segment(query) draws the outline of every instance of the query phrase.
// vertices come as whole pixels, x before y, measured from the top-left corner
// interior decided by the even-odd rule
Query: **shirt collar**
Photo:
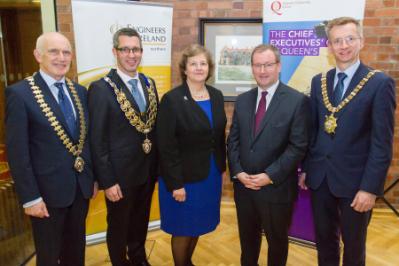
[[[49,88],[54,85],[54,83],[58,82],[65,83],[65,77],[63,77],[59,80],[57,80],[52,77],[40,69],[39,72],[45,82]]]
[[[117,70],[116,69],[118,75],[119,75],[122,80],[126,85],[130,83],[128,83],[131,79],[135,79],[139,80],[138,73],[138,72],[135,73],[137,74],[133,77],[130,76],[121,71],[118,67]]]
[[[268,88],[266,90],[268,92],[268,96],[270,96],[274,95],[275,92],[279,84],[279,80],[278,80]],[[261,95],[261,94],[264,90],[262,90],[258,85],[258,99]]]
[[[351,80],[359,66],[360,66],[360,60],[357,60],[357,61],[345,70],[343,71],[336,67],[335,79],[338,79],[338,73],[342,73],[342,72],[346,74],[347,76],[347,80]]]

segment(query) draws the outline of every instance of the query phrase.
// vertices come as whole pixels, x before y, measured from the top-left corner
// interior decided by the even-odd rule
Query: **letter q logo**
[[[272,5],[270,6],[272,11],[276,14],[280,16],[283,14],[280,11],[282,7],[282,5],[281,1],[274,1],[270,4]]]

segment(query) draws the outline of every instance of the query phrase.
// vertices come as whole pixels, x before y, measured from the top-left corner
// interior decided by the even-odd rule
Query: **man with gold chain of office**
[[[155,126],[158,104],[158,98],[155,83],[151,78],[137,71],[143,55],[142,41],[137,31],[131,28],[122,28],[113,35],[113,52],[117,65],[116,69],[112,69],[106,76],[92,83],[89,89],[90,137],[93,158],[94,170],[99,182],[100,187],[105,191],[107,211],[107,245],[111,261],[114,266],[135,265],[149,265],[146,256],[144,245],[146,239],[151,200],[158,169],[155,136]]]
[[[70,265],[83,266],[85,259],[85,220],[87,215],[90,197],[96,193],[96,188],[91,167],[91,158],[87,136],[88,115],[87,100],[87,90],[83,87],[65,77],[69,69],[73,55],[70,43],[66,37],[56,32],[49,32],[42,35],[38,38],[34,52],[35,59],[40,64],[40,70],[32,76],[10,86],[6,90],[6,115],[7,147],[10,169],[20,201],[24,208],[25,213],[31,218],[36,254],[36,265],[41,266]]]

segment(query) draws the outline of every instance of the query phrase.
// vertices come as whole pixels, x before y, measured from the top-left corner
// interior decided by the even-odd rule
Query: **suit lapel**
[[[42,92],[46,103],[48,104],[55,116],[69,136],[73,139],[71,132],[70,132],[66,122],[65,117],[62,111],[61,110],[59,105],[43,78],[41,77],[40,73],[37,73],[34,77],[35,83],[38,85]],[[76,107],[75,105],[75,110],[77,110]]]
[[[333,103],[333,97],[334,85],[334,81],[336,69],[335,68],[327,72],[327,90],[328,96],[330,103]]]
[[[351,81],[344,95],[343,94],[343,99],[349,95],[359,83],[367,74],[369,72],[367,68],[362,64],[361,63],[353,76]]]
[[[254,139],[255,131],[255,122],[256,104],[257,101],[258,87],[254,88],[250,91],[250,97],[248,109],[249,111],[250,109],[249,113],[248,126],[250,130],[250,139],[251,143]]]
[[[369,70],[367,67],[362,64],[361,63],[353,76],[349,85],[343,97],[344,100],[356,87],[364,77],[368,74]],[[341,111],[337,113],[337,117],[341,117],[354,100],[356,100],[357,95],[355,98],[353,98],[351,102],[349,102],[347,106],[344,107]]]
[[[267,109],[265,115],[262,120],[258,132],[255,137],[254,141],[256,141],[256,140],[270,120],[271,119],[278,108],[282,98],[283,98],[285,93],[284,92],[282,83],[280,82],[278,87],[277,88]]]
[[[193,111],[193,113],[198,119],[201,122],[209,128],[211,128],[210,122],[207,116],[200,106],[196,103],[196,102],[192,97],[188,87],[187,83],[184,83],[183,87],[184,89],[184,98],[185,96],[188,100],[187,102],[190,106]],[[210,93],[208,89],[209,95]]]

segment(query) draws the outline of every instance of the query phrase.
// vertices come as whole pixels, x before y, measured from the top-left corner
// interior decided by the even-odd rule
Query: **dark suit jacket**
[[[226,116],[224,110],[224,99],[222,93],[218,90],[210,86],[206,86],[210,96],[212,110],[213,128],[212,128],[206,115],[198,104],[192,98],[186,83],[183,84],[167,93],[163,96],[160,107],[157,123],[157,132],[161,161],[161,172],[169,191],[181,188],[187,183],[199,181],[204,179],[208,176],[210,165],[210,160],[211,154],[213,154],[218,168],[221,173],[225,170],[226,160],[225,136]]]
[[[34,97],[26,79],[6,88],[6,127],[7,137],[6,141],[8,157],[11,173],[15,182],[17,192],[22,203],[26,203],[35,199],[42,197],[47,206],[54,207],[65,207],[70,205],[75,197],[77,183],[78,183],[85,198],[89,198],[93,191],[93,176],[91,168],[91,157],[89,149],[89,144],[87,138],[81,155],[86,163],[83,173],[78,173],[74,168],[75,157],[69,152],[56,134]],[[45,101],[65,130],[69,134],[65,119],[59,105],[41,76],[38,72],[34,77],[35,83],[42,90]],[[88,122],[87,103],[87,90],[83,87],[74,83],[85,112],[86,122]],[[70,92],[71,97],[76,113],[78,109]]]
[[[321,74],[317,75],[312,79],[311,92],[312,120],[313,127],[310,151],[306,161],[307,183],[312,189],[317,189],[325,177],[333,194],[340,197],[353,197],[360,189],[378,195],[382,193],[387,172],[392,156],[392,149],[395,103],[395,88],[394,81],[381,72],[373,76],[353,100],[336,115],[338,125],[334,137],[324,132],[324,124],[325,116],[329,114],[323,103],[321,92]],[[369,71],[367,66],[361,64],[352,79],[344,97],[349,94]],[[327,72],[327,87],[330,100],[332,96],[335,68]]]
[[[235,105],[233,120],[228,139],[228,148],[229,168],[232,177],[241,172],[245,172],[249,174],[258,174],[264,172],[269,175],[274,184],[262,187],[261,192],[265,201],[272,202],[291,202],[296,198],[297,192],[297,168],[298,164],[304,157],[308,144],[308,130],[309,112],[308,100],[306,96],[280,82],[263,119],[261,123],[261,128],[256,136],[254,136],[254,125],[256,108],[257,92],[257,87],[251,90],[238,96]]]
[[[143,184],[150,178],[156,178],[157,172],[157,148],[155,134],[155,128],[148,134],[148,138],[152,143],[152,148],[150,154],[145,154],[142,148],[142,144],[145,139],[145,134],[139,132],[128,121],[121,109],[113,89],[103,78],[92,83],[89,88],[89,110],[91,122],[90,133],[90,140],[93,158],[94,171],[99,181],[100,187],[106,189],[118,183],[122,188],[126,188]],[[117,87],[123,91],[135,110],[140,111],[131,93],[119,76],[114,68],[106,75],[115,83]],[[139,75],[146,99],[148,104],[148,93],[146,89],[146,82],[142,75]]]

